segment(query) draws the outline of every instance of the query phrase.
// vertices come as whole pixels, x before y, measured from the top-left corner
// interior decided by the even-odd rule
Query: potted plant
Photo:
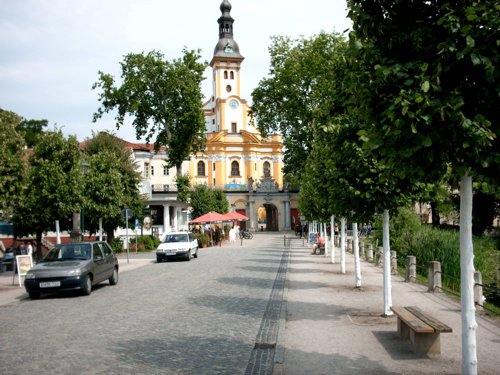
[[[228,241],[229,239],[230,229],[231,229],[230,225],[226,224],[225,226],[224,224],[224,230],[225,240]]]
[[[204,248],[206,248],[208,245],[210,241],[210,237],[209,237],[208,233],[204,232],[200,233],[196,233],[195,235],[198,241],[199,247]]]
[[[219,245],[220,247],[223,237],[223,233],[221,229],[222,228],[216,227],[216,228],[214,232],[214,243]]]

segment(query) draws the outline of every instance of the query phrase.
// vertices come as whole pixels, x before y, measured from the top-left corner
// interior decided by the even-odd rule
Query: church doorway
[[[275,205],[270,203],[267,203],[262,206],[258,208],[258,231],[279,231],[278,220],[278,211]]]

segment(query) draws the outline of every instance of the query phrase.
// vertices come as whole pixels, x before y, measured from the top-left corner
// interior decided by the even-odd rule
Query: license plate
[[[53,281],[51,282],[40,282],[39,285],[40,288],[47,288],[60,287],[60,281]]]
[[[168,255],[175,255],[177,253],[176,250],[167,250],[166,253]]]

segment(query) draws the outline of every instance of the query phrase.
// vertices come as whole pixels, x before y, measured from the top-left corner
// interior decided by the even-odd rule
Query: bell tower
[[[233,28],[234,20],[230,14],[232,6],[228,0],[224,0],[220,5],[221,15],[218,20],[219,28],[219,40],[214,50],[214,54],[210,64],[213,70],[213,96],[216,100],[221,99],[225,100],[232,96],[241,97],[240,78],[240,72],[241,64],[244,58],[240,53],[238,45],[233,37]]]

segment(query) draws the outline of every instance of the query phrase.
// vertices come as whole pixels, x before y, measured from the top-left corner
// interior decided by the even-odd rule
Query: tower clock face
[[[236,109],[238,107],[238,103],[237,101],[233,99],[233,100],[230,101],[230,106],[232,109]]]

